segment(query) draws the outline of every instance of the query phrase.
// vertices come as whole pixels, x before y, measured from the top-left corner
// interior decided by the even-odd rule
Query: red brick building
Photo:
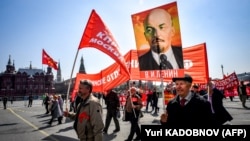
[[[10,56],[8,62],[6,66],[6,70],[4,72],[0,73],[0,97],[2,97],[5,95],[9,97],[10,98],[21,99],[25,96],[29,96],[31,94],[36,97],[37,96],[41,96],[45,93],[54,93],[55,89],[54,88],[54,76],[52,72],[52,68],[51,67],[47,67],[47,71],[41,70],[43,69],[32,68],[32,64],[27,68],[19,68],[16,72],[14,61],[12,64]]]

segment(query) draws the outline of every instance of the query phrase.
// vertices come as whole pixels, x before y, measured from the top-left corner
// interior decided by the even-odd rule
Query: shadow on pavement
[[[73,126],[68,127],[63,129],[58,130],[58,132],[56,133],[65,132],[66,132],[73,129]]]
[[[250,107],[238,107],[228,106],[224,106],[227,108],[233,109],[237,109],[244,110],[245,109],[250,110]]]
[[[42,118],[52,116],[49,114],[41,114],[32,116],[33,117]]]
[[[33,132],[34,132],[48,128],[54,127],[48,124],[42,127],[40,127],[36,130],[33,130]]]
[[[104,134],[103,136],[103,140],[108,141],[110,141],[114,139],[114,137],[115,139],[117,135],[114,133],[110,133],[112,134]]]
[[[245,106],[244,108],[248,110],[250,110],[250,107]]]
[[[44,141],[80,141],[78,140],[77,139],[65,136],[57,135],[52,134],[52,135],[45,137],[47,138],[41,139]]]
[[[8,126],[17,125],[19,123],[9,123],[5,124],[0,124],[0,126]]]
[[[49,122],[51,120],[49,119],[46,119],[38,121],[43,123],[44,123],[44,124]]]
[[[158,117],[159,116],[158,113],[152,113],[150,114],[154,117]]]
[[[154,123],[160,124],[160,120],[156,119],[155,119],[151,122]]]
[[[75,120],[72,120],[68,118],[63,117],[65,118],[65,123],[73,122]]]

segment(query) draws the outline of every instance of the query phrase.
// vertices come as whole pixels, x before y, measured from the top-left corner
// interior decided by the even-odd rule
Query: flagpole
[[[131,96],[131,84],[130,83],[131,77],[129,73],[129,78],[128,83],[129,81],[128,85],[129,89],[129,97],[131,102],[131,106],[133,107],[133,102]],[[135,110],[136,109],[132,108],[133,111],[135,118],[137,117],[135,111]],[[132,54],[131,56],[132,52],[130,52],[130,60],[132,60]],[[130,67],[129,67],[131,70],[131,64],[130,62]],[[125,108],[125,110],[126,110],[126,109]]]
[[[163,77],[161,75],[161,91],[163,99],[163,111],[165,111],[165,96],[163,86]]]
[[[210,86],[212,90],[212,87],[210,83],[213,83],[211,82],[212,80],[210,78],[209,79],[206,83],[207,83],[207,96],[208,94],[207,100],[210,101],[210,95],[209,88]]]
[[[165,108],[165,97],[163,87],[163,82],[162,69],[162,62],[160,58],[160,49],[159,44],[157,49],[158,53],[158,56],[160,64],[160,71],[161,75],[160,73],[161,83],[161,90],[163,102],[163,111],[167,110]]]
[[[69,93],[72,80],[73,71],[74,71],[75,64],[79,51],[79,49],[77,49],[77,51],[74,61],[71,73],[69,82],[68,87],[66,101],[66,111],[68,111],[68,105]]]

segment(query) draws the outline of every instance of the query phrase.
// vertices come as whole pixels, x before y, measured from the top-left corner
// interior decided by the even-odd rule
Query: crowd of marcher
[[[49,122],[47,123],[51,126],[55,118],[56,120],[57,118],[58,124],[62,124],[63,114],[63,112],[64,100],[60,94],[56,95],[57,94],[51,95],[50,95],[47,93],[46,92],[44,98],[43,96],[43,101],[42,105],[46,106],[45,107],[45,112],[46,110],[45,114],[50,114],[51,116],[51,118]]]
[[[109,127],[112,120],[114,121],[115,127],[113,133],[119,132],[122,130],[120,126],[119,119],[122,115],[122,120],[125,122],[129,122],[131,126],[129,134],[127,137],[126,141],[141,140],[141,132],[139,124],[139,120],[143,117],[143,114],[152,113],[154,115],[159,113],[158,101],[159,93],[155,87],[147,91],[147,98],[144,113],[142,111],[143,104],[141,91],[133,83],[125,92],[126,102],[123,107],[119,99],[119,93],[113,89],[109,89],[102,95],[107,109],[106,117],[103,120],[103,109],[100,100],[100,96],[96,94],[94,95],[92,91],[92,82],[88,80],[81,80],[77,94],[73,101],[70,104],[71,109],[68,111],[63,109],[64,104],[64,100],[61,95],[50,95],[46,93],[43,99],[43,104],[45,108],[45,114],[50,114],[51,118],[47,124],[51,126],[56,119],[57,124],[62,124],[63,117],[71,119],[74,121],[73,126],[78,136],[81,141],[90,140],[102,141],[103,136],[109,132]],[[172,80],[175,85],[167,86],[165,90],[174,94],[174,98],[170,99],[166,108],[165,113],[161,114],[160,119],[161,124],[165,126],[183,126],[187,127],[202,126],[212,126],[216,127],[228,124],[233,120],[233,118],[223,105],[223,99],[225,98],[222,92],[218,90],[212,82],[209,81],[207,90],[200,91],[198,85],[193,85],[191,75],[185,75],[184,77],[174,78]],[[246,107],[246,101],[247,97],[246,92],[246,87],[242,81],[238,89],[240,99],[244,108]],[[33,96],[31,94],[28,99],[29,101],[28,107],[32,107]],[[7,97],[3,97],[4,110],[6,109]]]
[[[120,115],[120,110],[123,109],[123,115],[122,120],[126,122],[127,120],[131,125],[131,129],[126,141],[141,140],[141,133],[139,124],[139,120],[143,117],[143,114],[152,113],[151,115],[158,114],[159,110],[158,103],[159,94],[155,87],[147,91],[147,96],[145,108],[145,113],[141,110],[143,106],[142,101],[141,91],[132,84],[129,89],[127,89],[125,93],[126,101],[125,105],[122,106],[118,96],[118,92],[112,89],[108,90],[103,96],[107,109],[106,119],[102,120],[101,116],[102,114],[102,110],[99,99],[91,94],[92,86],[90,81],[82,81],[79,85],[79,91],[77,96],[80,99],[75,110],[70,112],[64,110],[64,116],[73,119],[75,122],[74,126],[78,136],[82,140],[88,139],[89,140],[93,140],[97,138],[101,140],[102,136],[108,133],[109,126],[113,118],[115,125],[114,133],[121,131],[118,115]],[[208,89],[200,91],[198,86],[192,84],[192,76],[186,75],[183,77],[177,78],[173,78],[173,82],[175,83],[174,87],[168,87],[165,89],[171,91],[175,96],[170,100],[166,109],[166,113],[163,113],[160,117],[161,124],[165,126],[187,126],[185,127],[194,126],[212,126],[216,127],[231,124],[233,118],[223,105],[223,99],[225,98],[222,92],[215,88],[215,85],[211,82],[208,83]],[[88,129],[88,135],[84,132]],[[92,113],[90,109],[95,109]],[[77,103],[77,98],[75,100]]]

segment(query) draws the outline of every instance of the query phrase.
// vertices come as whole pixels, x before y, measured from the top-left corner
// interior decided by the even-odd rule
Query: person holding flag
[[[120,66],[120,75],[124,76],[124,79],[130,79],[130,73],[126,65],[126,63],[124,57],[121,53],[119,49],[119,47],[110,31],[109,30],[95,10],[93,9],[91,13],[82,37],[76,54],[71,73],[70,81],[68,85],[67,98],[68,100],[69,94],[69,92],[74,68],[77,56],[78,53],[80,49],[87,48],[92,47],[90,48],[95,48],[101,51],[109,56],[117,62]],[[67,106],[67,101],[66,102],[66,108]],[[103,91],[105,91],[104,88]]]
[[[64,111],[64,116],[74,120],[74,122],[73,126],[77,134],[80,141],[102,141],[103,137],[103,131],[104,125],[102,117],[102,107],[99,101],[96,97],[93,96],[92,91],[93,85],[91,81],[87,80],[81,80],[79,86],[78,94],[82,99],[82,100],[78,105],[76,113],[72,112]]]
[[[136,137],[134,140],[140,140],[141,138],[141,133],[140,128],[138,123],[140,116],[142,106],[143,107],[141,98],[137,93],[136,95],[137,89],[135,87],[131,87],[129,91],[129,95],[126,101],[125,107],[125,111],[127,115],[128,119],[128,122],[129,120],[131,124],[130,133],[126,141],[133,141],[131,140],[133,139],[135,132],[137,136]]]

